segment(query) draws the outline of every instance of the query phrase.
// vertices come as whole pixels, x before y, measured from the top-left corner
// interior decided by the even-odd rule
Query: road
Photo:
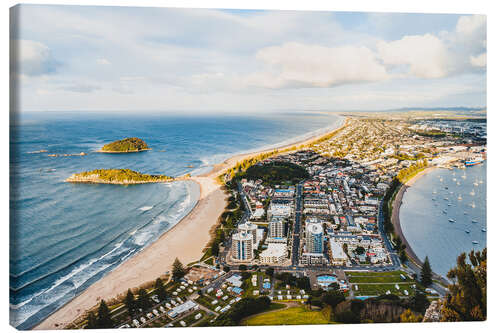
[[[297,267],[299,263],[299,258],[300,236],[301,232],[302,202],[302,198],[303,184],[302,182],[297,185],[296,197],[295,202],[295,209],[293,229],[292,252],[292,266]]]

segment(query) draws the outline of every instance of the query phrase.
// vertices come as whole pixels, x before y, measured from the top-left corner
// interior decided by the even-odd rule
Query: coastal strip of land
[[[298,145],[305,145],[310,144],[346,126],[348,119],[345,119],[342,125],[330,131],[316,135],[307,139],[278,147],[231,157],[222,163],[214,166],[211,171],[203,175],[189,178],[200,185],[200,198],[193,210],[172,228],[165,233],[156,241],[117,267],[33,328],[44,330],[63,328],[98,303],[101,299],[108,300],[126,292],[130,288],[134,288],[155,279],[171,269],[171,265],[176,258],[186,264],[200,259],[204,248],[211,238],[210,231],[224,210],[227,196],[216,178],[239,162],[266,152],[288,149]]]
[[[417,265],[421,267],[422,266],[422,262],[418,257],[405,237],[402,231],[400,220],[400,209],[404,195],[407,189],[413,185],[420,177],[436,169],[436,167],[430,167],[423,170],[409,180],[409,181],[402,185],[396,195],[392,205],[392,211],[391,220],[394,226],[394,230],[395,234],[399,236],[402,241],[402,243],[406,245],[406,251],[409,258]]]

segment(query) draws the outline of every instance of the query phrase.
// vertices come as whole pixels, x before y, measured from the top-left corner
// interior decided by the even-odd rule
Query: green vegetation
[[[271,302],[268,297],[264,296],[264,297],[255,298],[247,297],[238,302],[227,312],[220,315],[213,324],[213,326],[237,326],[244,317],[266,311],[270,308]]]
[[[487,255],[486,248],[481,251],[471,251],[468,256],[470,263],[468,263],[466,254],[462,253],[457,259],[457,266],[452,269],[448,272],[447,276],[454,283],[449,286],[450,293],[446,298],[441,309],[442,321],[486,321],[487,287],[486,288],[487,277],[486,271]]]
[[[104,145],[101,150],[103,152],[137,152],[146,150],[150,150],[148,146],[142,139],[135,137],[127,138],[120,140],[115,141],[111,143]]]
[[[183,265],[178,258],[176,258],[172,266],[172,276],[175,282],[181,279],[186,273],[186,272]]]
[[[66,180],[69,182],[82,182],[105,183],[112,183],[119,184],[134,183],[163,182],[171,180],[174,178],[163,175],[152,175],[144,174],[128,169],[98,169],[75,174],[74,174]]]
[[[304,305],[297,307],[291,307],[283,310],[260,314],[245,321],[241,324],[250,326],[265,325],[300,325],[323,324],[328,324],[335,323],[330,321],[323,311],[315,311],[307,309]]]
[[[441,131],[415,131],[416,134],[421,136],[428,137],[437,138],[441,138],[446,136],[446,133]]]
[[[407,168],[403,169],[398,173],[397,178],[401,183],[405,183],[406,182],[412,178],[417,174],[428,166],[428,164],[427,160],[426,160],[415,163]]]
[[[423,265],[422,264],[420,283],[425,287],[429,287],[432,283],[432,272],[429,260],[427,256],[426,255]]]
[[[287,182],[294,184],[309,177],[308,172],[302,167],[293,163],[287,162],[271,162],[271,163],[252,165],[244,172],[237,175],[236,179],[246,178],[254,180],[261,179],[265,185],[275,185]]]

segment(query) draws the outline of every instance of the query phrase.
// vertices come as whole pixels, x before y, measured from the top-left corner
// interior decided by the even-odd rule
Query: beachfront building
[[[260,253],[259,259],[261,264],[282,264],[287,260],[288,254],[287,245],[283,243],[269,243],[267,249]]]
[[[257,225],[254,224],[250,222],[246,222],[239,225],[238,226],[238,230],[245,233],[253,235],[252,236],[252,244],[253,244],[255,248],[257,244]]]
[[[332,265],[335,265],[344,266],[348,264],[348,258],[345,252],[344,252],[341,244],[335,241],[335,239],[331,238],[329,239],[330,251],[330,260]]]
[[[253,258],[253,235],[244,231],[241,231],[232,235],[232,243],[231,252],[233,260],[242,261],[251,261]]]
[[[323,229],[321,223],[308,223],[306,226],[306,240],[305,238],[306,252],[309,253],[323,253],[324,248],[323,235]]]
[[[273,217],[269,223],[268,226],[268,237],[273,238],[283,238],[285,235],[285,222],[283,218],[277,217]]]

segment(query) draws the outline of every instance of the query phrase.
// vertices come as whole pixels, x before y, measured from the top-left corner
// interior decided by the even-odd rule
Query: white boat
[[[449,200],[446,196],[445,198],[442,199],[448,201]]]
[[[470,230],[465,230],[466,233],[470,233]]]
[[[453,178],[453,181],[456,182],[456,178]]]
[[[478,244],[478,241],[472,241],[473,244]]]
[[[474,219],[473,218],[472,223],[478,223],[478,221]]]
[[[486,232],[486,228],[482,228],[482,232]]]
[[[471,196],[474,196],[475,194],[474,190],[473,189],[470,193]]]
[[[460,200],[462,200],[462,198],[460,194],[457,199]]]
[[[457,185],[461,185],[460,182],[457,182]]]
[[[455,223],[455,220],[451,218],[448,220],[450,223]]]
[[[469,205],[473,208],[475,208],[476,207],[474,202]]]
[[[448,206],[452,206],[452,204],[450,203],[448,203]]]

